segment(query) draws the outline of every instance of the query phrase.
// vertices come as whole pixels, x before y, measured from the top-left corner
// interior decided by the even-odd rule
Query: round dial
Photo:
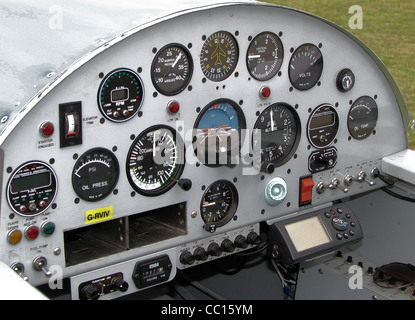
[[[318,148],[322,148],[330,144],[335,138],[337,134],[339,127],[339,120],[338,115],[334,107],[328,104],[323,104],[315,109],[312,113],[309,119],[308,124],[308,138],[310,142],[314,147]]]
[[[135,139],[128,153],[126,166],[128,179],[132,187],[141,194],[148,196],[154,196],[159,195],[169,190],[174,185],[181,175],[184,167],[184,145],[174,129],[164,125],[156,125],[145,130]]]
[[[97,201],[104,198],[110,194],[114,188],[118,180],[119,174],[119,166],[118,161],[113,153],[103,148],[96,148],[88,151],[81,156],[77,161],[73,169],[72,176],[72,186],[77,195],[84,200],[89,201]]]
[[[220,227],[226,224],[235,214],[238,204],[238,194],[234,185],[230,182],[226,180],[219,180],[210,185],[205,191],[202,198],[200,208],[203,221],[207,224],[215,225],[216,227]]]
[[[47,210],[54,200],[57,192],[57,181],[55,173],[50,166],[42,162],[34,161],[23,164],[14,171],[7,185],[7,196],[8,202],[13,211],[22,216],[32,216],[37,215]]]
[[[289,77],[292,84],[296,89],[301,90],[306,90],[310,89],[315,86],[319,80],[321,76],[323,68],[323,57],[321,52],[318,47],[312,44],[305,44],[296,49],[291,58],[289,66]]]
[[[277,103],[265,109],[258,118],[255,124],[253,134],[254,165],[256,169],[265,172],[272,173],[275,167],[280,166],[287,162],[295,152],[299,142],[301,127],[300,121],[298,115],[292,107],[286,104],[281,103]]]
[[[212,102],[203,109],[196,120],[194,127],[194,145],[197,147],[195,151],[200,161],[206,165],[228,165],[235,157],[239,156],[240,147],[243,131],[246,127],[245,118],[241,109],[235,102],[225,99],[221,99]]]
[[[235,69],[238,61],[239,51],[237,43],[234,37],[230,33],[222,31],[214,33],[208,37],[202,47],[200,59],[201,67],[204,74],[208,79],[216,82],[221,81],[230,76]]]
[[[368,96],[363,96],[356,100],[352,106],[349,112],[348,117],[348,127],[349,131],[353,138],[360,140],[367,138],[373,131],[376,126],[378,118],[378,110],[377,105],[374,99]]]
[[[151,72],[152,81],[156,89],[161,93],[168,96],[180,93],[189,83],[192,76],[193,68],[192,60],[190,54],[186,48],[179,44],[171,44],[164,47],[158,52],[153,61]]]
[[[142,82],[139,76],[131,70],[127,69],[117,69],[108,74],[103,80],[100,86],[98,94],[98,105],[102,114],[109,120],[116,122],[124,122],[135,116],[140,109],[142,104],[144,91]]]
[[[265,32],[256,36],[252,41],[249,46],[247,54],[247,64],[248,70],[253,77],[258,80],[265,81],[274,77],[280,69],[283,61],[284,52],[282,43],[279,37],[273,33],[269,32]]]

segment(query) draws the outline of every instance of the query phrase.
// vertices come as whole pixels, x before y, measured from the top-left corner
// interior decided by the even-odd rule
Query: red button
[[[27,239],[32,240],[36,239],[37,238],[39,234],[39,230],[38,227],[32,225],[32,226],[27,227],[25,231],[25,235]]]
[[[260,89],[260,94],[262,98],[267,98],[269,97],[271,93],[271,89],[269,87],[265,86]]]
[[[47,121],[45,122],[43,122],[40,126],[40,132],[42,136],[47,137],[52,135],[54,131],[54,126],[51,122]]]
[[[301,178],[300,184],[301,182],[300,191],[300,205],[308,204],[311,203],[312,199],[312,190],[315,184],[311,177],[306,178],[302,179]]]
[[[176,101],[170,101],[168,104],[168,109],[169,113],[174,114],[175,114],[179,111],[180,107],[179,103]]]

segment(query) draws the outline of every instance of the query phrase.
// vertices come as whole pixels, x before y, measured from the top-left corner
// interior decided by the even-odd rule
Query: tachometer
[[[218,31],[209,36],[204,43],[201,51],[200,62],[203,73],[209,80],[217,82],[221,81],[229,77],[235,69],[238,62],[239,52],[238,46],[236,40],[230,33],[223,31]]]
[[[235,157],[239,156],[243,131],[246,127],[245,117],[240,107],[233,101],[226,99],[220,99],[212,102],[203,109],[196,120],[194,127],[194,144],[196,148],[195,152],[202,163],[209,166],[226,165],[231,163]]]
[[[235,214],[238,204],[238,195],[237,190],[233,184],[226,180],[218,180],[209,186],[205,191],[202,198],[200,206],[201,214],[203,221],[207,224],[213,225],[216,227],[221,227],[230,221]]]
[[[163,125],[157,125],[149,128],[140,133],[131,146],[127,156],[126,168],[128,179],[131,185],[138,193],[148,196],[154,196],[162,194],[172,188],[180,177],[184,167],[184,145],[179,136],[173,128]]]
[[[247,65],[249,73],[256,79],[262,81],[268,80],[274,77],[280,69],[283,61],[284,52],[282,43],[279,37],[273,33],[269,32],[263,32],[255,37],[250,44],[247,53]]]
[[[355,101],[350,109],[348,116],[348,123],[347,123],[349,131],[352,137],[358,140],[362,140],[368,137],[373,131],[376,126],[378,118],[378,111],[377,104],[374,99],[368,96],[363,96]]]
[[[95,148],[86,152],[77,160],[72,173],[72,182],[73,188],[77,195],[84,200],[89,201],[97,201],[104,198],[110,194],[114,188],[118,180],[119,174],[119,166],[118,161],[114,154],[108,150],[101,148]]]
[[[321,52],[318,47],[312,44],[303,44],[294,52],[291,58],[289,66],[289,77],[292,84],[296,89],[301,90],[306,90],[310,89],[316,85],[320,78],[323,70],[323,57]]]
[[[184,90],[189,83],[192,76],[193,68],[193,63],[189,51],[183,46],[179,44],[171,44],[162,48],[156,55],[153,61],[151,72],[152,81],[156,89],[161,93],[168,96],[177,94]]]
[[[116,122],[123,122],[128,120],[135,116],[141,107],[143,99],[144,91],[142,82],[139,76],[134,71],[127,69],[118,69],[111,72],[105,77],[100,86],[98,93],[98,105],[101,112],[108,120]]]
[[[277,103],[267,108],[261,113],[256,122],[254,127],[253,136],[254,165],[257,170],[265,172],[272,173],[276,167],[280,166],[287,162],[295,152],[299,142],[301,128],[301,124],[298,115],[292,107],[287,104],[281,103]]]

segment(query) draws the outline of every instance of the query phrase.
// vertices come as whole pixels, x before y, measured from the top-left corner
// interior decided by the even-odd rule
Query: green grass
[[[415,119],[415,5],[415,0],[405,0],[401,1],[395,0],[306,0],[264,0],[266,2],[294,8],[311,13],[329,20],[350,31],[372,49],[388,68],[401,90],[406,102],[410,115],[410,119]],[[349,12],[349,7],[353,5],[358,5],[362,7],[363,11],[363,28],[353,30],[349,28],[349,20],[352,16]],[[408,129],[408,138],[410,147],[415,150],[415,131]]]

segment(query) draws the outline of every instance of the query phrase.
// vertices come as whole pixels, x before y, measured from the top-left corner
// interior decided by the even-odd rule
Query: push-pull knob
[[[343,188],[340,183],[340,180],[337,178],[333,178],[330,183],[329,186],[330,189],[339,189],[345,193],[349,192],[347,188]]]
[[[47,260],[45,257],[39,256],[34,259],[32,263],[33,267],[36,271],[43,271],[47,277],[51,277],[52,275],[52,274],[47,268]]]
[[[16,262],[11,265],[11,269],[17,273],[23,280],[28,281],[29,278],[24,274],[24,265],[20,262]]]
[[[367,174],[363,171],[359,171],[357,178],[357,181],[361,183],[361,182],[365,182],[367,183],[371,186],[373,186],[375,183],[373,181],[367,180]]]

